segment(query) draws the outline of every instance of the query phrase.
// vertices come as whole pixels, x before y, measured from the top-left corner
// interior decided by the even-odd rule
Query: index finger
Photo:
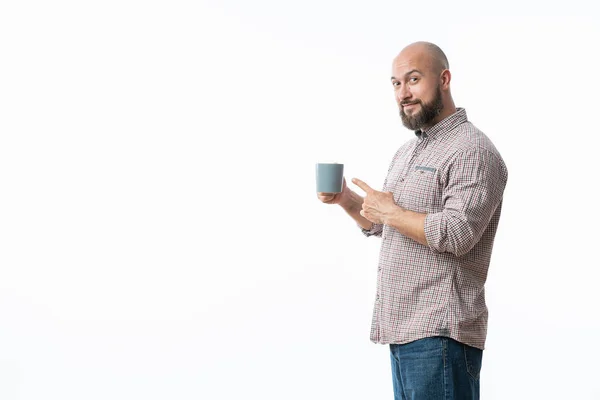
[[[353,177],[352,182],[359,187],[368,194],[374,191],[369,185],[362,181],[356,178],[354,178]]]

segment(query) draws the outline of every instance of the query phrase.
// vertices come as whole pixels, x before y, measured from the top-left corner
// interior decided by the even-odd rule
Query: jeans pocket
[[[482,356],[483,350],[479,349],[463,344],[466,366],[467,371],[473,380],[478,380],[480,376],[481,367],[482,363]]]

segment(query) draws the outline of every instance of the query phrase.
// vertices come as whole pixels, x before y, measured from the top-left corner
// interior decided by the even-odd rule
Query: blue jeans
[[[461,343],[446,337],[429,337],[405,344],[390,344],[394,396],[395,400],[479,400],[479,377],[482,360],[482,350]]]

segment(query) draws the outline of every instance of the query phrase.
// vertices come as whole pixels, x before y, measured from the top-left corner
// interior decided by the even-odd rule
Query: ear
[[[445,90],[449,90],[451,78],[451,74],[449,70],[445,69],[446,70],[443,70],[440,76],[440,84],[442,89]]]

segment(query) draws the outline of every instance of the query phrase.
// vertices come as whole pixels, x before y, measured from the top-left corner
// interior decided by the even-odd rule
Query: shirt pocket
[[[401,192],[399,196],[399,200],[400,206],[409,210],[421,213],[429,213],[442,211],[442,192],[437,171],[432,168],[428,169],[415,169],[408,174],[404,180],[404,184]]]

